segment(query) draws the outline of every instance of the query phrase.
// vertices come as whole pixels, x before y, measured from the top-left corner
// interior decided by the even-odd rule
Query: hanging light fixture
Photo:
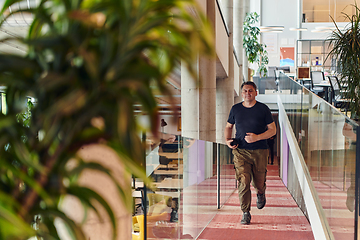
[[[306,31],[309,29],[305,28],[289,28],[290,31]]]
[[[25,27],[30,26],[31,22],[32,24],[33,17],[31,13],[24,12],[20,12],[12,15],[4,22],[4,26],[17,27]],[[13,6],[8,7],[8,11],[4,13],[6,14],[10,14],[20,9],[30,9],[35,7],[37,3],[36,2],[38,1],[34,0],[25,0],[23,1],[22,1],[12,5]]]
[[[312,32],[327,33],[329,33],[335,30],[337,28],[334,26],[316,26],[318,27],[314,27],[316,28],[311,31]]]
[[[260,32],[279,32],[277,33],[283,32],[284,28],[284,26],[260,26],[259,29],[260,27]]]

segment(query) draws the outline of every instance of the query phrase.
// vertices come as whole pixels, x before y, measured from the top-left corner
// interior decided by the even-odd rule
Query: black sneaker
[[[247,225],[250,224],[251,216],[250,212],[244,212],[243,215],[241,222],[241,224]]]
[[[266,204],[266,200],[265,193],[261,194],[257,194],[257,207],[258,209],[262,209],[265,205]]]
[[[172,211],[170,215],[170,222],[178,222],[178,211],[174,209],[172,209]]]

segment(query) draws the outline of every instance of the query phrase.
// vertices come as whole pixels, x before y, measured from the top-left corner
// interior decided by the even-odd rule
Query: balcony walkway
[[[295,202],[280,178],[277,165],[268,165],[267,184],[266,196],[267,200],[266,206],[262,210],[256,209],[256,195],[252,186],[252,196],[251,213],[252,217],[250,225],[244,225],[240,224],[242,216],[242,212],[240,208],[237,191],[232,194],[224,206],[219,210],[217,214],[197,239],[202,240],[251,240],[265,239],[270,240],[274,239],[279,240],[285,239],[286,240],[310,240],[314,239],[310,224]]]

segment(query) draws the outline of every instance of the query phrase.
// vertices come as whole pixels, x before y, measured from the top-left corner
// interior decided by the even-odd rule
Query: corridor
[[[202,240],[254,240],[263,239],[270,240],[274,239],[279,240],[285,239],[298,240],[310,240],[314,239],[309,222],[301,211],[284,185],[279,176],[277,165],[268,165],[267,188],[266,192],[267,202],[265,208],[259,211],[256,207],[256,195],[252,186],[252,206],[251,211],[252,217],[250,225],[244,225],[240,224],[242,213],[239,204],[237,190],[232,194],[224,206],[219,210],[217,214],[197,239]]]

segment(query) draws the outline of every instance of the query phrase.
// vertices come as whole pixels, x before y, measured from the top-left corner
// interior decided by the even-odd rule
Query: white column
[[[215,59],[211,59],[203,57],[199,59],[199,74],[200,79],[199,96],[199,139],[209,141],[216,141],[216,79],[216,64]]]
[[[197,68],[199,81],[197,86],[195,81],[191,76],[183,65],[182,63],[181,72],[181,94],[182,128],[182,136],[189,137],[207,141],[216,141],[216,60],[209,57],[199,56],[196,66]],[[214,23],[215,19],[215,0],[207,1],[206,8],[206,14],[210,22]],[[215,33],[215,26],[213,23],[213,29]]]
[[[228,6],[226,7],[232,9],[228,11],[228,26],[230,31],[228,41],[229,39],[229,49],[228,47],[229,55],[229,64],[228,77],[226,78],[216,80],[216,142],[225,144],[224,134],[224,130],[228,117],[231,108],[234,103],[234,64],[236,64],[236,68],[238,63],[234,63],[233,46],[233,19],[232,8],[233,6],[231,1],[227,2]]]
[[[216,141],[216,82],[215,78],[216,65],[215,60],[203,57],[200,57],[197,63],[198,75],[200,79],[198,85],[182,63],[181,72],[181,116],[182,136],[192,138],[208,141]]]
[[[199,96],[199,136],[201,140],[212,141],[216,141],[216,59],[211,59],[208,57],[200,57],[199,70],[200,83]],[[206,10],[207,17],[212,24],[213,22],[213,29],[216,35],[215,22],[216,16],[216,12],[215,8],[217,8],[216,0],[208,0],[207,3],[207,12]]]
[[[240,88],[241,85],[244,80],[244,75],[243,71],[244,67],[243,48],[243,31],[244,9],[244,0],[237,0],[239,1],[234,0],[233,3],[233,44],[235,53],[240,65],[239,68],[239,86],[235,87]],[[242,100],[241,95],[239,96],[234,98],[234,103],[238,103]],[[235,89],[238,91],[236,92],[240,92],[240,89]]]
[[[243,70],[242,72],[243,66],[243,30],[244,10],[243,1],[245,0],[234,0],[233,3],[233,43],[234,49],[236,53],[236,56],[240,64],[240,84],[242,83],[243,79]]]
[[[297,0],[297,8],[298,6],[297,13],[297,28],[302,28],[302,16],[303,12],[302,7],[302,0]],[[297,41],[295,43],[295,69],[299,65],[298,60],[298,53],[297,55],[298,50],[298,46]],[[297,40],[302,39],[302,32],[297,30],[296,39]],[[295,70],[295,72],[297,72],[296,69]]]
[[[181,133],[182,136],[197,139],[199,139],[199,90],[197,86],[197,81],[191,75],[185,66],[182,61],[181,68]],[[198,73],[198,61],[195,66]]]
[[[243,73],[244,77],[243,81],[249,81],[248,74],[248,69],[249,65],[248,64],[248,60],[244,49],[243,51]],[[243,0],[243,19],[250,10],[250,0]]]

